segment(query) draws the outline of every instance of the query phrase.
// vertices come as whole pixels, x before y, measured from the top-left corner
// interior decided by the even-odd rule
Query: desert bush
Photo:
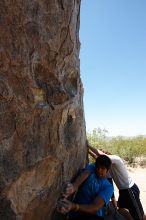
[[[118,155],[125,160],[130,164],[132,164],[134,163],[136,158],[139,157],[146,157],[146,137],[142,136],[128,137],[123,137],[121,136],[109,138],[106,136],[107,132],[107,130],[103,129],[104,130],[97,128],[99,129],[94,129],[91,133],[87,133],[87,137],[90,144],[96,148],[101,149],[99,148],[104,149],[112,153],[112,154],[116,154]],[[145,163],[145,161],[142,162]]]

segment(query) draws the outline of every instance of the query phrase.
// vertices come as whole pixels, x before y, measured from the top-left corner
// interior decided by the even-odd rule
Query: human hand
[[[97,149],[98,156],[103,155],[105,155],[105,152],[103,150],[99,149]]]
[[[74,205],[73,207],[73,203],[68,200],[64,198],[63,199],[59,199],[56,206],[56,209],[59,213],[66,214],[73,209]]]
[[[76,189],[72,183],[68,182],[66,182],[63,187],[63,192],[61,193],[62,197],[66,198],[73,194],[76,190]]]

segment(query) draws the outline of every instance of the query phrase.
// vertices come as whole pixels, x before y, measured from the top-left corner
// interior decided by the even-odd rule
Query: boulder
[[[79,48],[80,50],[79,33],[80,11],[80,0],[0,0],[0,67],[0,220],[49,220],[54,219],[55,205],[60,193],[63,181],[72,179],[79,169],[85,166],[87,150],[85,146],[86,136],[83,103],[83,87],[80,76]]]

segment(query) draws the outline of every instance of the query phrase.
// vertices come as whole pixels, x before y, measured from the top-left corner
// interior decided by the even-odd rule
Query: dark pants
[[[128,209],[130,213],[134,220],[142,220],[144,215],[143,207],[142,206],[139,196],[140,196],[140,192],[139,189],[135,183],[131,188],[127,189],[119,190],[119,195],[118,204],[120,208],[124,208]]]

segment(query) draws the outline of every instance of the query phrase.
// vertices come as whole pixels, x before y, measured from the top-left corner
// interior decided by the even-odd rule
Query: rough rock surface
[[[79,51],[80,47],[79,36],[79,24],[80,0],[1,0],[0,3],[0,220],[50,220],[55,219],[54,210],[56,201],[59,195],[63,181],[70,180],[85,163],[86,154],[85,141],[86,138],[83,105],[83,90],[80,77],[79,62]]]

